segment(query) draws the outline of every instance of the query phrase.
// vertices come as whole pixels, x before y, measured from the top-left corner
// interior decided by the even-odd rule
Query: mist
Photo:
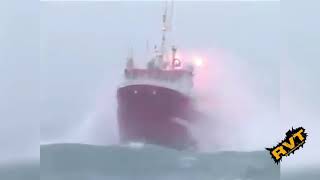
[[[304,55],[298,42],[293,46],[287,47],[288,42],[296,38],[296,31],[310,32],[307,28],[294,22],[284,23],[280,17],[280,2],[176,2],[173,23],[173,31],[170,35],[170,41],[176,44],[183,59],[191,59],[196,56],[205,59],[204,66],[195,70],[195,100],[201,110],[209,116],[209,120],[200,121],[191,130],[200,143],[202,151],[213,151],[219,149],[251,151],[273,146],[284,137],[286,131],[293,126],[303,126],[313,134],[318,124],[316,120],[316,102],[306,102],[301,99],[312,99],[309,94],[316,95],[316,74],[302,78],[296,72],[301,70],[301,66],[305,68],[300,75],[308,72],[307,68],[299,59]],[[42,2],[41,6],[40,31],[41,85],[41,110],[43,118],[41,122],[41,143],[64,142],[78,142],[92,144],[114,144],[118,142],[116,115],[116,90],[122,79],[122,73],[128,51],[132,47],[135,59],[141,63],[147,61],[146,40],[152,45],[159,44],[163,3],[157,2]],[[306,147],[302,151],[289,158],[285,166],[295,167],[293,159],[303,161],[312,157],[306,154],[312,150]],[[308,63],[318,65],[313,59],[320,56],[313,50]],[[310,36],[308,46],[311,50],[316,47]],[[295,82],[311,89],[297,88]],[[307,143],[319,147],[317,143],[311,140]],[[304,19],[300,13],[296,19]],[[280,111],[280,93],[281,95],[281,114]],[[301,94],[299,101],[295,98]],[[318,159],[310,162],[317,163]],[[295,24],[293,29],[290,24]],[[300,53],[300,57],[295,56]]]
[[[38,117],[39,93],[39,82],[37,77],[39,76],[38,47],[35,38],[38,34],[38,26],[37,11],[33,11],[37,8],[37,3],[28,3],[20,2],[17,8],[17,2],[13,1],[1,1],[0,4],[0,120],[1,124],[0,129],[0,164],[16,161],[35,159],[39,159],[39,149],[38,144],[40,137],[39,128],[40,118]],[[25,20],[21,21],[22,16]]]

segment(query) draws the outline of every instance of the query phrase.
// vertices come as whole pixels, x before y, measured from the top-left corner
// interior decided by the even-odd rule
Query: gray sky
[[[0,129],[0,162],[10,159],[19,159],[32,156],[33,157],[39,156],[39,150],[38,146],[39,136],[39,127],[40,119],[38,115],[39,95],[39,66],[38,41],[37,43],[39,21],[37,9],[37,3],[28,3],[20,2],[17,8],[17,1],[1,1],[0,4],[0,120],[1,124]]]
[[[144,59],[146,39],[152,44],[159,42],[161,16],[163,4],[158,2],[42,2],[40,6],[40,30],[37,26],[39,13],[28,8],[32,4],[22,4],[18,10],[0,5],[1,24],[0,33],[0,67],[1,93],[0,112],[2,121],[0,143],[6,145],[0,151],[0,161],[21,154],[38,154],[37,142],[39,138],[39,123],[41,133],[40,141],[45,142],[62,139],[80,129],[85,139],[89,136],[104,137],[109,141],[113,141],[115,134],[115,92],[129,47],[133,47],[136,58]],[[280,137],[278,133],[273,139],[269,139],[258,129],[282,122],[280,138],[289,127],[302,125],[312,133],[319,136],[318,130],[319,126],[317,109],[320,105],[318,96],[319,84],[318,72],[319,44],[319,36],[316,35],[320,28],[312,18],[319,14],[314,7],[294,3],[288,4],[276,2],[177,2],[175,6],[173,38],[179,48],[185,51],[198,51],[213,57],[216,51],[221,51],[231,57],[225,64],[226,72],[238,70],[227,75],[238,75],[245,83],[240,85],[246,90],[245,95],[250,94],[253,100],[249,109],[257,104],[256,113],[252,117],[249,128],[255,129],[254,134],[265,139],[267,143],[274,142]],[[291,162],[295,159],[306,162],[317,162],[309,154],[315,150],[307,146],[290,158]],[[93,117],[101,108],[106,114],[97,122],[92,123]],[[37,45],[32,44],[40,32],[40,63]],[[308,144],[320,147],[310,134]],[[249,146],[254,145],[254,138],[245,136]],[[220,84],[226,90],[237,87],[236,85]],[[30,21],[23,21],[20,17],[29,17]],[[40,93],[40,108],[34,108],[39,101]],[[237,82],[232,77],[230,83]],[[91,135],[85,135],[89,130]],[[16,4],[12,2],[9,6]],[[88,131],[87,126],[91,126]]]
[[[280,101],[281,105],[281,119],[283,123],[283,127],[298,126],[304,126],[309,133],[309,139],[306,145],[302,151],[288,158],[288,165],[291,161],[293,167],[298,166],[298,163],[302,163],[302,165],[314,163],[320,164],[320,160],[318,156],[314,156],[315,153],[319,152],[320,144],[316,137],[320,136],[319,110],[320,104],[319,92],[320,90],[320,82],[319,69],[320,65],[319,61],[320,55],[319,47],[320,37],[320,28],[319,23],[315,20],[320,16],[318,9],[320,5],[320,1],[314,1],[310,4],[300,3],[294,1],[289,3],[282,3],[281,6],[284,10],[282,15],[283,21],[282,27],[283,33],[283,43],[284,41],[283,54],[281,60],[281,87],[280,91],[281,97]]]

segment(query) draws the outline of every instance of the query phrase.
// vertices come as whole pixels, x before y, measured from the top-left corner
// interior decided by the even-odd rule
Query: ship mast
[[[162,35],[161,48],[161,52],[160,56],[162,63],[164,60],[164,55],[166,51],[165,42],[166,44],[166,39],[167,23],[167,1],[165,5],[165,10],[163,15],[162,18],[162,24],[163,22],[162,29]]]
[[[166,51],[166,36],[168,31],[170,31],[171,27],[170,28],[172,19],[173,11],[173,1],[172,1],[169,14],[168,16],[168,3],[166,0],[165,5],[165,9],[162,18],[162,36],[161,41],[160,52],[159,59],[161,63],[159,64],[165,64],[166,58],[165,59]]]

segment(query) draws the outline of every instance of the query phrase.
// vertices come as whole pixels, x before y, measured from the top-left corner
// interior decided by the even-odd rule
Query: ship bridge
[[[192,71],[190,71],[183,69],[174,70],[154,69],[125,69],[125,77],[126,81],[124,82],[124,86],[139,84],[147,84],[151,85],[164,87],[176,90],[186,94],[189,94],[193,86],[193,75]]]

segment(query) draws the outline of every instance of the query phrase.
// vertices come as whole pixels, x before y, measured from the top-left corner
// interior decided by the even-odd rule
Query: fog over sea
[[[292,155],[284,158],[281,164],[281,179],[300,179],[313,180],[319,177],[320,161],[319,157],[314,155],[319,151],[320,143],[315,137],[320,137],[318,120],[320,101],[318,94],[320,87],[318,71],[320,54],[318,50],[320,26],[313,21],[319,14],[316,8],[320,3],[287,3],[276,1],[251,1],[175,2],[172,31],[168,35],[168,43],[178,46],[178,55],[185,61],[191,61],[195,58],[201,58],[204,65],[195,69],[195,79],[194,95],[199,109],[215,120],[200,120],[190,129],[200,145],[199,152],[180,152],[156,146],[143,144],[119,145],[116,116],[116,91],[123,79],[123,70],[128,52],[131,47],[137,64],[143,66],[151,55],[151,50],[154,44],[159,44],[161,36],[161,16],[164,6],[164,2],[80,2],[44,1],[36,3],[5,1],[0,4],[0,111],[1,118],[0,135],[0,179],[36,179],[39,175],[41,179],[159,179],[163,180],[194,179],[227,179],[231,180],[260,179],[274,179],[273,175],[279,175],[276,167],[270,158],[262,153],[266,147],[271,147],[284,138],[286,131],[292,127],[303,126],[309,135],[306,144]],[[147,40],[150,47],[146,48]]]

